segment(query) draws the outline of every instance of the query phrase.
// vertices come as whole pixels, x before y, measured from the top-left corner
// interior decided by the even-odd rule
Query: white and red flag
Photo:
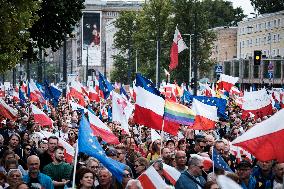
[[[88,113],[90,125],[94,135],[97,136],[101,137],[103,141],[104,141],[110,144],[119,144],[119,141],[117,137],[112,133],[111,129],[107,127],[108,126],[104,124],[92,111],[88,110]]]
[[[183,51],[183,50],[188,48],[184,42],[182,38],[181,34],[177,28],[176,28],[172,45],[170,55],[171,63],[170,61],[169,69],[172,70],[176,68],[178,64],[178,54]]]
[[[223,74],[220,74],[220,76],[218,86],[219,89],[223,89],[229,92],[230,92],[231,88],[236,84],[234,83],[237,83],[239,79],[238,77],[235,77]]]
[[[133,111],[134,107],[128,100],[122,97],[123,96],[115,92],[113,92],[112,99],[112,121],[115,121],[121,123],[121,128],[127,133],[129,133],[129,126],[128,121]]]
[[[193,97],[192,109],[196,114],[194,124],[192,128],[196,130],[208,130],[213,129],[215,128],[215,124],[218,120],[217,114],[217,110],[216,106],[212,106],[205,104],[198,100],[194,98]]]
[[[5,87],[1,82],[0,87],[0,97],[5,97]]]
[[[47,126],[52,127],[53,121],[41,110],[36,106],[32,104],[31,106],[32,110],[32,113],[34,117],[35,122],[39,123],[39,125],[41,125],[43,127]]]
[[[6,103],[1,97],[0,100],[0,115],[1,115],[6,118],[13,120],[16,120],[17,119],[18,111],[15,109],[11,107],[7,104]]]
[[[172,185],[175,185],[181,174],[177,169],[164,163],[163,164],[163,175],[166,179],[170,181]]]
[[[89,100],[95,102],[100,102],[100,100],[98,92],[91,86],[90,88],[89,86],[89,90],[88,94]]]
[[[44,101],[44,96],[43,98],[42,94],[36,85],[36,84],[32,79],[28,85],[29,89],[29,97],[32,102],[36,102],[43,103]]]
[[[243,110],[242,115],[243,120],[244,119],[250,116],[249,112],[255,115],[255,119],[260,118],[261,118],[264,116],[271,115],[272,113],[272,106],[271,97],[268,95],[266,90],[265,89],[261,89],[261,90],[249,92],[245,92],[244,95],[243,99],[244,101],[242,107]]]
[[[164,189],[168,188],[168,186],[159,174],[152,165],[148,169],[137,178],[141,183],[143,189]]]
[[[85,100],[83,91],[81,83],[78,81],[73,81],[72,80],[71,85],[69,89],[70,90],[68,95],[70,96],[68,97],[72,97],[78,99],[78,104],[83,105],[81,106],[85,106]]]
[[[249,152],[259,160],[262,161],[276,160],[282,163],[284,162],[284,149],[283,151],[284,142],[283,138],[284,134],[284,126],[283,121],[284,115],[284,111],[282,108],[281,110],[266,120],[262,122],[257,124],[253,127],[240,136],[235,139],[232,143],[233,145],[241,147]]]

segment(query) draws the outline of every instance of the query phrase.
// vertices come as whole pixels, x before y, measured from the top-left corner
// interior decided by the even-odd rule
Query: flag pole
[[[215,174],[214,161],[213,155],[214,151],[214,147],[212,145],[212,161],[213,159],[212,164],[213,168],[212,166],[213,170],[213,174]]]
[[[78,140],[77,140],[75,152],[74,167],[72,184],[72,189],[75,189],[75,182],[76,170],[77,172],[76,168],[77,168],[78,154],[79,149],[78,148]]]
[[[161,144],[160,151],[160,155],[161,157],[161,152],[163,148],[164,132],[164,118],[162,124],[161,138]]]

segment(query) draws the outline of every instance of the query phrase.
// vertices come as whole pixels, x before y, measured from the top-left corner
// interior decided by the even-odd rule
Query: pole
[[[195,35],[194,40],[194,95],[197,95],[197,85],[198,87],[197,80],[198,80],[197,75],[198,68],[197,51],[197,37],[198,39],[197,32],[197,28],[196,24],[197,20],[197,5],[196,7],[197,3],[196,0],[194,2],[195,9],[194,7],[193,11],[194,9],[194,37]]]
[[[86,64],[86,84],[87,86],[88,76],[88,70],[89,64],[88,66],[89,61],[88,58],[89,56],[88,51],[89,53],[88,49],[88,45],[87,47],[87,51]]]
[[[136,48],[136,52],[135,65],[135,70],[136,74],[138,70],[138,59],[137,55],[138,57],[138,52]]]
[[[158,45],[158,41],[156,41],[156,86],[158,89],[158,75],[159,61]]]
[[[78,157],[78,150],[79,152],[78,145],[78,139],[77,141],[75,154],[74,165],[73,176],[72,185],[72,189],[75,189],[75,184],[76,170],[77,166],[75,165],[77,165]]]
[[[67,46],[66,42],[67,44],[66,39],[66,34],[64,38],[63,49],[63,82],[65,82],[65,87],[63,87],[63,95],[65,98],[66,94],[67,78],[67,60],[66,55],[67,57],[66,52],[66,44]]]
[[[106,79],[107,77],[106,69],[107,61],[107,53],[106,40],[105,42],[105,48],[104,61],[105,59],[104,68],[104,75]]]
[[[12,71],[13,77],[13,88],[15,88],[16,84],[16,68],[14,67]]]
[[[42,49],[40,47],[39,51],[40,59],[38,63],[38,73],[37,77],[38,75],[37,79],[39,83],[40,82],[41,84],[42,80],[42,73],[43,75],[42,70],[42,61],[43,57],[42,53]]]
[[[192,49],[191,45],[192,47],[191,40],[191,34],[189,34],[190,38],[190,42],[189,53],[189,84],[191,81],[191,75],[192,77],[191,73],[192,61]]]
[[[128,44],[128,71],[127,76],[128,80],[128,84],[130,84],[131,80],[131,39],[129,39]]]

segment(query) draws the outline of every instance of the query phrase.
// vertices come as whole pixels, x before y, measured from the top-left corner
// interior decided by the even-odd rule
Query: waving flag
[[[29,90],[28,94],[30,95],[28,95],[31,101],[36,102],[40,102],[40,103],[44,102],[44,96],[43,98],[42,94],[36,85],[34,81],[31,80],[31,81],[28,86],[29,86]]]
[[[256,91],[249,92],[245,92],[244,94],[244,98],[243,99],[244,101],[242,105],[243,112],[242,113],[242,118],[244,119],[250,116],[249,112],[255,115],[255,119],[260,118],[261,118],[264,116],[271,115],[272,113],[272,105],[270,96],[267,93],[265,89],[264,89]]]
[[[128,101],[130,97],[128,95],[123,86],[121,86],[120,89],[120,94],[126,98],[124,99],[128,99]]]
[[[228,165],[224,160],[220,154],[213,148],[212,159],[214,163],[214,167],[225,170],[226,171],[233,172]]]
[[[108,80],[100,73],[99,74],[99,88],[102,92],[103,90],[104,98],[105,99],[107,99],[110,95],[111,91],[115,90],[114,89],[114,88]]]
[[[218,120],[217,115],[217,109],[215,106],[211,106],[201,102],[198,100],[193,98],[192,109],[196,114],[194,124],[192,128],[196,130],[207,130],[215,128],[215,124]]]
[[[53,127],[52,126],[53,122],[44,112],[34,105],[32,104],[31,106],[33,115],[34,117],[35,122],[36,122],[40,123],[38,124],[44,127],[45,126]]]
[[[172,45],[170,55],[171,63],[170,61],[169,69],[172,70],[176,68],[178,64],[178,54],[184,50],[185,49],[187,49],[187,47],[182,38],[181,34],[177,28],[176,28]]]
[[[153,166],[150,166],[145,172],[140,175],[137,179],[141,182],[142,188],[147,189],[164,189],[168,188],[167,184],[165,182],[159,174],[155,169]]]
[[[90,101],[99,102],[100,102],[99,94],[98,93],[93,87],[89,87],[89,92],[88,96],[90,100]]]
[[[93,111],[89,109],[88,112],[89,120],[91,129],[92,129],[94,135],[97,136],[101,137],[105,142],[112,144],[119,144],[119,140],[118,139],[106,125],[95,115]]]
[[[6,118],[13,120],[16,120],[17,119],[18,111],[15,109],[11,107],[7,104],[6,103],[1,97],[0,100],[0,115],[1,115]]]
[[[1,82],[0,85],[0,97],[5,97],[5,87]]]
[[[166,179],[170,181],[172,185],[175,185],[181,174],[177,169],[164,163],[163,164],[163,174]]]
[[[91,128],[90,124],[87,120],[85,116],[83,115],[80,122],[79,132],[78,137],[78,141],[79,151],[88,155],[94,157],[100,161],[103,165],[105,167],[112,173],[112,175],[116,177],[118,181],[122,182],[123,176],[123,172],[126,166],[127,165],[125,165],[106,156],[105,152],[100,145],[98,141]]]
[[[238,82],[239,78],[237,77],[233,77],[228,75],[222,74],[220,74],[220,78],[219,80],[218,87],[219,89],[223,89],[229,92],[231,89],[235,84],[236,83]]]
[[[230,178],[224,175],[220,175],[218,176],[217,177],[217,182],[219,186],[223,189],[243,189],[242,187]]]
[[[283,138],[284,134],[284,127],[283,123],[284,113],[284,109],[281,110],[266,120],[262,122],[257,124],[253,127],[240,136],[235,139],[232,143],[233,145],[241,147],[249,152],[259,160],[262,161],[276,160],[279,162],[284,162],[284,149],[283,151],[284,142]]]

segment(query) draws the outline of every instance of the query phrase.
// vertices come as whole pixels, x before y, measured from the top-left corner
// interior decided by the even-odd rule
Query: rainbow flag
[[[168,100],[165,101],[164,119],[169,121],[174,122],[181,124],[188,125],[193,125],[193,124],[195,117],[195,113],[189,108],[181,104]]]

